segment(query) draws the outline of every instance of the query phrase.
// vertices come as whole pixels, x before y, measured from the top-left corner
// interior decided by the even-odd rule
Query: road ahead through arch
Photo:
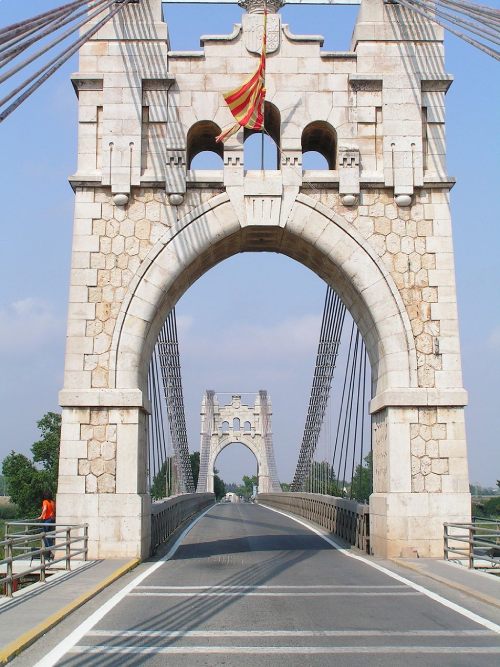
[[[169,665],[177,667],[263,665],[311,666],[342,665],[427,665],[464,666],[493,664],[500,653],[500,636],[491,622],[478,623],[463,607],[460,613],[429,598],[426,591],[368,565],[363,559],[348,558],[307,526],[281,514],[256,504],[220,504],[209,510],[185,536],[169,559],[158,561],[107,603],[107,614],[97,612],[68,639],[38,663],[39,667],[57,664],[66,666]]]

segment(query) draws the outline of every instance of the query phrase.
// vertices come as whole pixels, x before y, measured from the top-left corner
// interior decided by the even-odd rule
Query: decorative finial
[[[247,10],[248,14],[263,14],[266,8],[269,14],[277,13],[284,3],[284,0],[239,0],[238,5]]]

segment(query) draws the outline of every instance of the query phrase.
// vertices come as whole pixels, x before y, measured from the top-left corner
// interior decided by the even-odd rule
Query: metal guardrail
[[[496,520],[473,517],[471,523],[444,523],[444,550],[445,560],[467,562],[469,569],[479,569],[500,574],[500,521]]]
[[[285,492],[277,494],[258,494],[258,501],[273,507],[299,515],[325,528],[346,542],[368,553],[370,549],[369,528],[369,506],[355,501],[321,494],[294,492]]]
[[[4,589],[6,597],[12,597],[14,590],[14,582],[30,574],[40,572],[40,582],[46,582],[47,567],[64,562],[64,570],[71,570],[71,560],[81,555],[81,560],[87,560],[88,544],[88,524],[53,524],[52,530],[46,530],[44,524],[37,522],[11,521],[5,523],[5,537],[0,542],[0,548],[3,548],[5,556],[0,562],[0,568],[6,567],[6,575],[0,574],[0,591]],[[15,572],[15,564],[30,559],[30,566],[26,569]],[[53,546],[45,546],[44,540],[54,540]],[[49,560],[49,556],[51,552],[56,556]],[[40,561],[33,565],[36,560]]]
[[[169,538],[172,533],[188,519],[203,509],[215,502],[215,495],[212,493],[193,493],[189,494],[182,494],[152,503],[151,530],[151,554],[164,542]]]

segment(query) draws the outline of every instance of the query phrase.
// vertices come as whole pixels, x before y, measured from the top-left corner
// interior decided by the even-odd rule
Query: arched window
[[[320,169],[327,169],[332,170],[336,169],[337,137],[335,129],[326,121],[314,121],[306,126],[303,131],[301,140],[302,152],[304,155],[303,164],[303,168]],[[306,158],[306,153],[311,153]]]
[[[239,431],[240,429],[240,419],[238,418],[234,418],[233,421],[233,431]]]
[[[245,421],[244,424],[243,430],[245,433],[249,433],[251,430],[251,424],[249,421]]]
[[[224,434],[228,434],[229,432],[229,423],[228,421],[224,421],[221,426],[222,428],[222,433]]]
[[[215,141],[215,137],[222,131],[217,124],[211,121],[198,121],[189,130],[187,136],[187,153],[186,157],[188,170],[193,168],[204,169],[223,169],[223,143]]]
[[[264,114],[264,126],[265,130],[262,137],[262,132],[254,130],[244,129],[244,164],[246,170],[260,170],[262,167],[262,138],[264,144],[264,169],[276,170],[280,168],[280,156],[279,152],[280,142],[280,133],[281,119],[279,109],[273,104],[266,100]]]

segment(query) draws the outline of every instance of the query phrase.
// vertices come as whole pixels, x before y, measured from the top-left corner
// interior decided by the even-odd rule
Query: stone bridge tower
[[[232,395],[230,404],[221,406],[214,391],[209,390],[204,395],[201,412],[200,468],[197,492],[214,492],[214,468],[217,457],[227,446],[236,443],[243,444],[253,453],[257,461],[258,490],[262,493],[281,492],[281,487],[278,479],[272,442],[271,419],[272,410],[271,403],[266,391],[261,390],[257,396],[254,405],[242,404],[241,395]]]
[[[159,0],[145,0],[128,6],[83,46],[73,84],[79,98],[78,172],[70,179],[76,195],[64,386],[60,396],[63,414],[58,496],[58,520],[64,523],[90,522],[90,557],[144,556],[149,552],[151,502],[146,483],[147,370],[153,347],[167,314],[188,287],[218,262],[243,251],[270,251],[286,254],[313,270],[336,290],[355,319],[366,343],[373,376],[372,403],[374,492],[370,500],[371,546],[378,556],[398,556],[416,548],[421,556],[442,554],[442,521],[468,521],[470,514],[464,418],[466,395],[462,385],[449,195],[454,180],[446,172],[444,98],[452,79],[445,71],[442,29],[403,7],[380,0],[362,0],[349,51],[324,51],[322,37],[295,34],[275,12],[269,16],[265,125],[277,145],[276,169],[263,172],[244,169],[244,144],[249,132],[240,131],[223,146],[214,142],[215,134],[232,119],[221,93],[239,85],[256,67],[262,27],[262,1],[252,0],[232,34],[202,37],[200,51],[171,51]],[[219,170],[193,170],[193,158],[206,149],[221,157]],[[317,171],[302,171],[302,155],[309,150],[323,154],[327,168]]]

